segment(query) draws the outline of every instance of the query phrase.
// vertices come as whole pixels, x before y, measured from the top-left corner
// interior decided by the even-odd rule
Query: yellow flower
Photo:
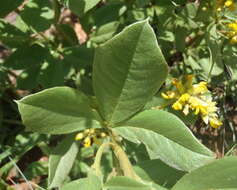
[[[92,128],[91,129],[87,129],[82,132],[80,132],[76,135],[75,140],[82,140],[83,142],[83,146],[85,147],[89,147],[94,143],[98,145],[102,144],[101,143],[101,139],[107,137],[107,134],[100,129],[96,129]]]
[[[181,103],[178,101],[176,101],[172,106],[173,109],[178,110],[182,110],[182,106],[183,107]]]
[[[216,3],[216,10],[219,11],[223,10],[225,8],[229,10],[230,11],[235,11],[236,9],[236,4],[232,1],[234,0],[217,0]]]
[[[86,147],[86,148],[91,146],[92,145],[92,141],[90,137],[86,137],[83,142],[84,147]]]
[[[161,94],[163,98],[168,99],[173,99],[175,100],[173,104],[172,103],[172,108],[176,110],[182,110],[182,112],[186,115],[190,114],[189,113],[191,109],[195,115],[200,115],[203,121],[207,124],[209,123],[212,127],[216,128],[223,124],[217,118],[217,111],[216,102],[213,102],[211,97],[208,95],[209,91],[207,87],[207,82],[203,81],[197,84],[192,84],[193,82],[193,75],[186,75],[182,81],[177,79],[173,79],[172,83],[176,88],[176,90],[172,91],[168,91],[165,93]]]
[[[234,44],[237,43],[237,22],[231,22],[233,23],[229,23],[227,26],[229,30],[229,31],[226,32],[227,37],[230,39],[230,43]]]
[[[237,35],[233,37],[232,37],[230,41],[230,43],[234,44],[237,43]]]
[[[77,140],[78,141],[83,139],[84,138],[84,134],[81,132],[77,134],[75,138],[75,140]]]
[[[225,0],[224,7],[225,7],[229,9],[230,11],[234,11],[236,8],[236,7],[235,3],[231,0],[227,0],[226,2]]]
[[[193,85],[193,94],[202,94],[208,92],[207,86],[207,82],[201,81],[203,82],[201,82],[197,84]]]
[[[210,119],[210,124],[213,128],[217,128],[221,126],[222,124],[223,126],[223,123],[215,117],[214,117]]]
[[[174,91],[168,91],[165,93],[161,93],[162,97],[166,99],[173,99],[176,95]]]

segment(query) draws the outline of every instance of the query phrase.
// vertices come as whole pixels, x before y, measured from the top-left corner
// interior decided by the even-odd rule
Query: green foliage
[[[121,33],[103,45],[96,49],[93,76],[93,85],[96,97],[97,97],[103,118],[112,124],[120,122],[127,119],[140,110],[144,106],[148,99],[150,99],[160,87],[164,80],[167,74],[167,66],[159,48],[152,30],[147,21],[142,21],[127,28]],[[159,74],[159,78],[155,77]]]
[[[237,160],[237,158],[235,157],[227,157],[222,159],[221,159],[211,163],[210,164],[197,169],[191,173],[186,175],[178,181],[178,183],[171,189],[174,190],[182,190],[188,188],[191,190],[206,189],[227,189],[236,188],[237,186],[237,176],[236,174],[237,168],[235,164]],[[203,175],[205,172],[205,176]],[[220,172],[215,172],[218,171]]]
[[[61,186],[63,181],[65,180],[69,173],[72,167],[78,152],[78,147],[76,143],[74,141],[74,136],[76,135],[70,135],[60,142],[60,143],[50,155],[49,160],[49,186],[50,188],[54,187],[58,187]]]
[[[10,1],[5,1],[1,3],[0,13],[0,17],[4,17],[5,16],[9,13],[14,10],[22,4],[24,0],[16,0],[18,1],[12,0],[8,0]]]
[[[71,10],[80,17],[82,16],[91,9],[95,6],[101,1],[99,0],[83,0],[79,1],[75,0],[68,0],[68,5]]]
[[[90,103],[88,98],[82,93],[71,88],[65,87],[56,87],[54,88],[48,89],[41,92],[25,98],[18,102],[19,110],[22,116],[23,123],[27,126],[26,130],[40,133],[53,134],[59,134],[68,133],[93,127],[97,125],[97,122],[93,121],[93,112],[89,105]],[[47,119],[41,119],[45,117]]]

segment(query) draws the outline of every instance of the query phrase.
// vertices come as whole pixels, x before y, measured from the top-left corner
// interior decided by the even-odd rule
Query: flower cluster
[[[101,143],[100,139],[104,138],[108,135],[104,132],[103,133],[100,129],[96,129],[90,128],[92,129],[87,129],[82,132],[78,133],[75,138],[75,140],[79,141],[82,140],[84,148],[85,147],[89,147],[94,143],[98,145],[102,144]]]
[[[237,7],[236,6],[236,5],[233,0],[217,0],[216,4],[217,10],[218,11],[222,11],[224,9],[228,9],[230,11],[235,11]]]
[[[227,33],[227,35],[230,39],[230,41],[232,44],[237,43],[237,21],[230,23],[227,25],[229,30]]]
[[[172,82],[176,89],[172,91],[168,91],[164,93],[161,94],[163,98],[168,99],[173,99],[174,103],[172,104],[172,108],[176,110],[182,110],[182,111],[185,115],[189,115],[190,111],[197,115],[200,115],[203,121],[207,124],[209,123],[213,128],[217,128],[222,125],[222,123],[218,118],[217,111],[216,102],[213,102],[211,96],[208,94],[210,93],[207,87],[207,83],[203,81],[197,84],[193,84],[193,75],[188,75],[183,78],[183,80],[173,79]]]

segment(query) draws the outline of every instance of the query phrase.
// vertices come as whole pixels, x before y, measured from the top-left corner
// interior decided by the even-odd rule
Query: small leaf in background
[[[70,26],[66,24],[59,24],[57,25],[57,29],[59,33],[59,34],[62,39],[64,46],[71,46],[78,45],[79,43],[77,36],[73,28]]]
[[[31,39],[28,35],[28,34],[22,31],[18,28],[2,19],[0,19],[0,40],[6,45],[10,47],[17,47],[21,46],[25,44],[26,46],[31,40]]]
[[[42,67],[39,76],[39,81],[38,81],[44,88],[48,88],[58,86],[63,86],[64,84],[64,78],[70,71],[70,65],[64,65],[64,63],[59,59],[57,59],[51,56],[48,56],[45,61],[45,62]]]
[[[56,187],[61,187],[64,181],[67,177],[72,167],[76,157],[79,150],[79,148],[75,140],[75,135],[69,135],[63,139],[52,152],[50,155],[49,160],[49,188]]]
[[[60,189],[62,190],[78,190],[79,188],[83,190],[102,190],[102,185],[100,179],[96,176],[92,174],[88,174],[90,175],[86,178],[82,178],[78,180],[75,180],[65,185]]]
[[[93,74],[93,85],[95,93],[99,103],[100,110],[104,118],[111,123],[115,123],[120,122],[130,117],[135,113],[138,112],[155,93],[160,87],[164,81],[167,75],[167,66],[157,42],[153,31],[147,20],[135,23],[126,28],[120,33],[110,40],[96,49]]]
[[[112,2],[108,2],[99,9],[96,9],[94,13],[92,13],[94,21],[96,26],[99,27],[106,24],[113,22],[118,22],[120,16],[121,16],[126,12],[127,8],[124,4],[124,3],[117,1],[110,1]]]
[[[199,142],[190,131],[179,118],[172,114],[164,111],[158,110],[149,110],[141,113],[121,125],[122,127],[115,128],[115,131],[119,133],[123,137],[132,142],[137,143],[143,143],[146,147],[148,152],[151,159],[156,159],[158,158],[170,166],[180,170],[186,171],[190,171],[199,167],[213,160],[214,156],[212,152]]]
[[[64,55],[64,59],[62,60],[63,64],[67,65],[71,65],[76,68],[79,69],[85,68],[92,65],[93,63],[94,53],[94,49],[92,48],[88,48],[84,45],[80,46],[76,46],[65,48],[63,53]]]
[[[53,11],[51,8],[51,6],[50,1],[46,0],[29,0],[21,12],[20,15],[22,19],[27,25],[31,27],[37,32],[45,31],[46,29],[50,29],[49,28],[53,22],[53,15],[54,17]]]
[[[31,89],[32,89],[36,87],[38,83],[38,79],[40,71],[40,65],[36,65],[35,67],[34,65],[30,67],[21,72],[21,73],[17,78],[17,88],[22,89],[26,89],[24,90]]]
[[[101,26],[93,33],[92,33],[90,37],[90,41],[94,42],[95,43],[101,43],[106,41],[112,38],[113,36],[116,32],[119,26],[119,22],[115,21],[113,22],[111,22]]]
[[[49,52],[47,49],[42,47],[42,46],[35,44],[31,46],[27,46],[19,48],[15,51],[5,60],[4,65],[4,66],[9,68],[18,70],[21,69],[25,69],[30,67],[39,65],[40,64],[44,61],[46,57]]]
[[[68,4],[71,11],[78,15],[80,17],[81,17],[87,12],[98,4],[101,0],[68,0]]]
[[[40,176],[44,176],[48,175],[48,162],[44,161],[38,161],[30,163],[24,171],[24,176],[25,174],[26,179],[31,180],[35,178],[37,175],[37,177]]]
[[[13,11],[18,7],[25,1],[23,0],[3,0],[5,1],[1,1],[0,12],[0,17],[4,17],[5,16],[12,11]]]
[[[221,50],[222,46],[221,41],[217,38],[219,38],[219,35],[217,29],[217,25],[212,23],[207,27],[206,36],[206,40],[208,44],[209,54],[210,54],[209,63],[208,65],[202,65],[204,71],[208,77],[215,76],[220,74],[223,72],[224,68],[221,55],[222,55]]]
[[[26,97],[17,102],[18,106],[20,112],[27,131],[32,131],[40,133],[53,134],[58,134],[69,133],[85,129],[85,128],[98,127],[98,122],[93,119],[93,114],[91,109],[89,105],[89,100],[83,93],[71,88],[67,87],[56,87],[54,88],[48,89],[32,95]]]
[[[212,190],[227,189],[237,189],[237,158],[236,156],[232,156],[230,157],[226,157],[222,159],[217,160],[209,164],[197,169],[186,175],[178,181],[178,183],[171,189],[174,190],[186,190],[184,189],[193,190],[207,190],[214,189]]]

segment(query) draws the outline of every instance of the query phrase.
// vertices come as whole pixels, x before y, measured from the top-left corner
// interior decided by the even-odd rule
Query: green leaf
[[[207,42],[210,55],[209,61],[210,60],[208,65],[202,65],[204,71],[207,75],[207,77],[209,77],[218,75],[222,73],[224,69],[223,64],[224,66],[222,59],[223,59],[222,52],[222,46],[223,46],[219,39],[220,37],[219,33],[217,29],[217,25],[212,23],[207,27],[206,36],[206,42]]]
[[[67,177],[72,167],[76,157],[79,150],[78,146],[75,141],[75,135],[68,135],[67,137],[63,139],[64,140],[60,142],[55,149],[51,155],[50,153],[49,162],[49,188],[56,187],[60,187],[63,183],[64,181]]]
[[[5,1],[1,1],[0,12],[0,17],[4,17],[5,16],[12,11],[13,11],[18,7],[25,1],[23,0],[3,0]]]
[[[114,22],[119,20],[120,15],[121,16],[125,13],[127,9],[126,5],[122,2],[118,1],[109,1],[98,9],[95,10],[92,15],[93,16],[94,24],[97,26],[95,27],[99,27],[108,23]]]
[[[214,189],[212,190],[221,189],[233,189],[231,188],[237,189],[237,157],[233,156],[234,157],[228,157],[218,160],[215,161],[209,164],[197,169],[186,175],[182,178],[180,180],[172,189],[173,190],[182,190],[186,189],[191,190],[207,190]]]
[[[42,47],[42,46],[35,44],[31,46],[26,46],[18,48],[18,49],[9,56],[6,60],[4,64],[4,66],[9,67],[9,68],[18,70],[21,69],[25,69],[29,67],[36,66],[40,64],[44,61],[46,57],[49,52],[47,49]]]
[[[53,11],[51,8],[51,6],[50,1],[46,0],[29,0],[22,11],[21,11],[20,15],[22,19],[27,25],[32,27],[36,32],[40,32],[45,30],[48,29],[53,22],[53,15],[54,17]]]
[[[124,127],[115,128],[116,131],[123,137],[135,143],[143,143],[146,147],[151,159],[155,159],[159,158],[164,162],[174,168],[185,171],[190,171],[199,167],[209,162],[214,159],[213,153],[198,141],[191,132],[184,124],[179,118],[172,114],[164,111],[158,110],[149,110],[141,113],[136,116],[130,120],[120,125]]]
[[[71,88],[67,87],[57,87],[48,89],[32,95],[26,97],[17,102],[22,119],[27,131],[31,131],[40,133],[53,134],[57,134],[70,133],[76,131],[98,126],[98,122],[93,120],[93,113],[89,105],[89,100],[83,93]]]
[[[5,20],[1,19],[0,20],[0,38],[1,42],[10,47],[15,47],[22,46],[22,45],[30,42],[31,40],[31,39],[27,33],[25,33],[15,26],[8,23]]]
[[[35,178],[35,176],[44,176],[48,175],[48,162],[46,161],[36,161],[34,162],[29,164],[25,170],[24,169],[24,173],[25,177],[29,180],[31,180]]]
[[[67,48],[65,48],[63,53],[64,55],[63,63],[65,64],[72,65],[78,69],[85,68],[91,65],[92,65],[93,61],[94,53],[94,49],[92,48],[87,48],[87,47],[83,45],[81,46],[75,46]]]
[[[38,83],[38,78],[40,71],[40,65],[36,66],[33,66],[28,68],[21,72],[21,73],[17,78],[17,88],[22,89],[29,90],[27,89],[32,89],[36,87]]]
[[[101,113],[105,119],[111,123],[117,123],[127,119],[140,110],[155,93],[160,87],[164,81],[167,75],[167,65],[159,47],[157,43],[155,35],[147,20],[130,25],[120,33],[100,47],[96,49],[93,74],[93,85],[96,96],[98,100]]]
[[[70,70],[70,65],[63,64],[60,60],[61,59],[57,59],[51,56],[48,56],[47,60],[46,58],[46,61],[42,67],[41,72],[39,76],[39,82],[44,88],[48,88],[58,86],[63,86],[64,84],[64,78]]]
[[[154,159],[156,160],[149,160],[141,162],[138,163],[134,168],[136,173],[143,179],[147,181],[152,181],[160,185],[162,185],[166,187],[166,188],[170,188],[186,173],[170,167],[160,160],[158,159]]]
[[[90,41],[94,42],[95,43],[101,43],[106,41],[112,38],[113,36],[116,32],[118,28],[119,24],[119,22],[117,21],[113,21],[115,22],[111,22],[101,26],[90,36]]]
[[[76,190],[80,189],[85,190],[83,189],[88,190],[101,190],[102,188],[102,186],[99,178],[94,175],[90,175],[86,178],[84,178],[77,180],[73,181],[65,185],[60,189],[63,190]]]
[[[61,36],[60,36],[62,39],[64,46],[71,46],[79,44],[77,36],[74,30],[70,25],[66,24],[58,24],[57,26],[57,30]]]
[[[101,1],[99,0],[69,0],[69,2],[68,2],[70,10],[76,14],[80,17],[84,15],[87,12],[94,7]]]
[[[105,183],[104,187],[109,189],[110,190],[151,190],[151,187],[140,182],[138,182],[130,178],[122,176],[112,177],[108,182]]]

